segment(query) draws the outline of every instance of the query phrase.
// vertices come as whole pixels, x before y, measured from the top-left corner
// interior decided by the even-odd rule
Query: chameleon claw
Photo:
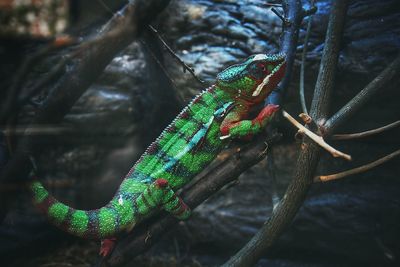
[[[112,252],[113,251],[116,244],[116,238],[109,238],[101,241],[101,246],[99,254],[100,256],[104,257],[104,258],[109,256]]]
[[[228,135],[222,136],[219,137],[220,140],[224,140],[230,138],[231,136],[229,133]]]

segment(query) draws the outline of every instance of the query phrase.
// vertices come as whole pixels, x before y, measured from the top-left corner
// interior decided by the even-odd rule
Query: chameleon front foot
[[[101,245],[99,255],[103,257],[103,258],[107,257],[111,254],[115,247],[117,238],[108,238],[110,239],[105,239],[101,241]]]

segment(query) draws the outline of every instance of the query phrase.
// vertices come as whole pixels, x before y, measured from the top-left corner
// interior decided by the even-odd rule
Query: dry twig
[[[314,133],[301,124],[297,121],[289,114],[285,111],[283,109],[282,113],[285,118],[296,127],[298,128],[300,132],[305,134],[320,146],[326,150],[330,153],[335,157],[341,157],[347,160],[351,160],[351,156],[340,151],[327,144],[322,137]]]
[[[155,35],[167,50],[183,67],[184,73],[187,69],[195,79],[202,85],[206,84],[205,83],[204,81],[199,78],[198,77],[195,73],[193,68],[189,66],[175,53],[161,36],[159,33],[153,26],[149,25],[148,26],[148,27],[153,34],[155,34]]]
[[[400,120],[397,121],[384,126],[374,129],[357,133],[349,134],[336,134],[332,136],[332,139],[335,140],[345,140],[362,138],[370,136],[381,133],[388,130],[392,129],[399,126],[400,124]]]
[[[334,180],[339,179],[352,175],[360,173],[365,172],[386,162],[400,155],[400,149],[396,151],[377,160],[359,167],[345,171],[339,173],[328,175],[323,175],[314,177],[314,182],[326,182]]]

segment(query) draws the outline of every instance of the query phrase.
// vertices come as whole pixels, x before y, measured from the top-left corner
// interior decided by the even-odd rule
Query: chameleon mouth
[[[257,96],[260,94],[265,85],[267,85],[272,77],[278,72],[285,63],[285,55],[282,53],[279,54],[270,56],[275,60],[279,62],[280,61],[281,61],[271,72],[270,74],[266,76],[263,80],[257,87],[253,93],[252,96],[256,97]]]

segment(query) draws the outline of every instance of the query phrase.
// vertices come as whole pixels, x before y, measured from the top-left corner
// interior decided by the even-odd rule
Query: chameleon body
[[[186,184],[209,164],[228,143],[229,139],[245,137],[258,133],[266,124],[279,107],[275,105],[268,105],[261,110],[256,118],[251,120],[247,119],[251,107],[262,102],[278,84],[285,71],[285,58],[283,54],[268,55],[258,54],[249,57],[245,62],[231,66],[218,74],[215,84],[201,93],[193,99],[151,145],[134,165],[126,176],[112,200],[102,208],[91,210],[78,210],[64,204],[53,198],[36,178],[29,187],[33,193],[35,203],[48,217],[50,221],[58,227],[76,236],[93,239],[105,239],[114,237],[122,231],[130,231],[133,226],[159,209],[163,209],[171,213],[179,219],[186,219],[190,214],[190,210],[184,202],[174,192]]]

